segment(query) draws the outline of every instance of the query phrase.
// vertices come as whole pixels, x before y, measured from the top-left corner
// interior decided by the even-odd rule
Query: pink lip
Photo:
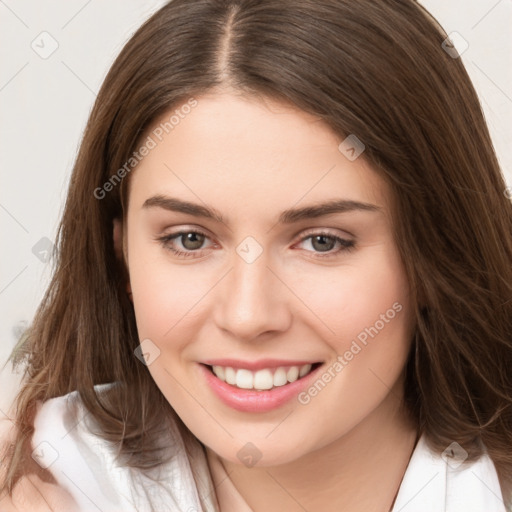
[[[197,366],[210,387],[223,403],[236,410],[243,412],[266,412],[278,408],[299,394],[303,389],[307,387],[323,365],[319,366],[308,374],[294,382],[268,390],[261,391],[244,389],[240,389],[234,386],[230,385],[216,377],[208,367],[203,364]]]
[[[226,358],[221,359],[214,359],[203,361],[201,363],[211,366],[216,366],[231,367],[235,369],[247,369],[253,371],[267,368],[272,369],[280,367],[298,366],[300,367],[307,364],[313,364],[319,361],[308,361],[288,360],[264,359],[257,361],[245,361]]]

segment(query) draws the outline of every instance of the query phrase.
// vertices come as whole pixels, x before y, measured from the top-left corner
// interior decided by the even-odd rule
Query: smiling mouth
[[[324,363],[318,362],[311,364],[305,364],[301,366],[291,366],[272,368],[267,368],[256,371],[252,371],[247,369],[238,369],[231,367],[204,365],[220,380],[236,388],[240,389],[260,391],[267,391],[290,384],[305,377]]]

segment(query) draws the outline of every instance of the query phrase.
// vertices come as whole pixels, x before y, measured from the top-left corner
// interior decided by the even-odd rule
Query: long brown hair
[[[442,45],[447,36],[434,19],[414,0],[173,0],[153,15],[130,39],[109,71],[92,110],[74,168],[58,236],[54,276],[24,342],[27,372],[16,402],[17,439],[10,453],[11,462],[2,489],[10,492],[23,471],[35,403],[76,390],[102,429],[102,435],[118,444],[127,464],[143,469],[159,463],[155,434],[163,411],[172,411],[144,365],[133,354],[139,343],[132,305],[126,294],[126,269],[116,256],[112,238],[112,219],[123,216],[129,172],[117,187],[114,181],[140,144],[142,135],[161,114],[222,86],[243,94],[285,101],[321,118],[341,139],[354,133],[366,146],[363,156],[392,187],[395,240],[405,266],[415,306],[416,332],[406,371],[406,403],[433,448],[441,452],[455,440],[467,450],[471,460],[482,455],[482,442],[495,463],[507,498],[512,478],[512,209],[476,92],[461,61],[445,51]],[[117,400],[100,400],[92,386],[113,381],[126,384],[116,388]]]

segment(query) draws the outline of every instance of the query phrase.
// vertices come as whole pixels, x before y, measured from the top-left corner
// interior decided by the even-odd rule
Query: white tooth
[[[272,370],[265,369],[255,372],[245,369],[236,370],[232,367],[212,366],[213,372],[219,379],[243,389],[267,390],[294,382],[307,374],[311,371],[312,364],[306,364],[301,367],[293,366],[288,368],[280,367],[272,374]]]
[[[296,381],[298,378],[299,372],[299,368],[296,366],[292,366],[294,367],[290,367],[287,373],[287,379],[289,383]]]
[[[253,386],[255,389],[264,390],[271,389],[273,386],[273,377],[271,371],[267,369],[257,371],[254,375],[254,381]]]
[[[273,379],[273,385],[276,386],[282,386],[286,384],[287,384],[287,374],[285,368],[281,367],[279,367],[274,374]]]
[[[224,381],[226,380],[225,376],[225,372],[223,367],[214,365],[212,368],[212,369],[214,373],[220,380]]]
[[[253,389],[253,375],[251,371],[244,369],[239,369],[236,373],[236,386],[240,388],[247,389]]]
[[[312,366],[311,364],[306,364],[300,368],[299,376],[302,377],[308,373],[311,370]]]
[[[233,385],[237,384],[236,383],[236,374],[235,370],[231,367],[227,367],[226,369],[225,367],[225,380],[228,384]]]

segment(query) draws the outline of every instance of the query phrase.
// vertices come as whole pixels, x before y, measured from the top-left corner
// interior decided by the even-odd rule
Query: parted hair
[[[132,303],[126,295],[127,269],[113,247],[113,219],[124,217],[130,173],[100,197],[97,192],[125,165],[154,121],[173,108],[214,90],[229,89],[247,96],[280,100],[321,118],[341,139],[353,134],[366,145],[362,157],[391,185],[394,239],[405,267],[414,305],[415,329],[405,373],[405,404],[432,448],[440,452],[456,441],[476,460],[485,449],[496,465],[506,500],[510,500],[512,482],[512,207],[477,95],[461,59],[446,50],[446,33],[424,7],[410,0],[172,0],[151,16],[128,41],[109,70],[92,109],[76,159],[57,236],[52,280],[14,359],[26,369],[15,403],[16,440],[5,448],[7,468],[0,490],[9,494],[25,470],[37,402],[77,391],[107,440],[114,442],[124,463],[143,470],[160,464],[157,438],[163,413],[175,415],[146,368],[133,353],[139,344]],[[95,392],[95,384],[119,382],[104,399]]]

